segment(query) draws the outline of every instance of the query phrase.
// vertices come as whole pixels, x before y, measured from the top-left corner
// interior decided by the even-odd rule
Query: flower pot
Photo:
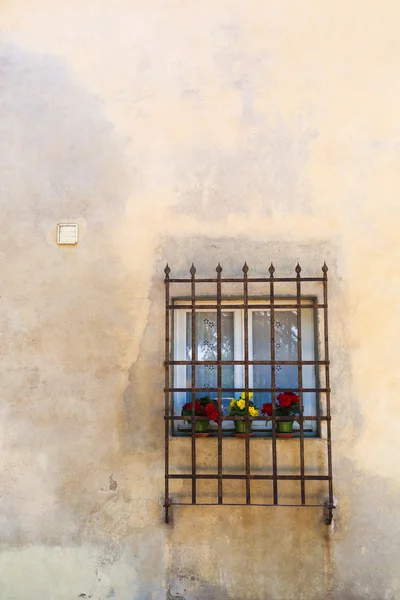
[[[235,427],[235,432],[234,436],[239,437],[245,437],[246,433],[246,421],[236,420],[234,421]],[[252,428],[252,421],[249,421],[249,436],[253,435],[250,433]]]
[[[195,422],[195,428],[196,436],[199,437],[207,437],[209,434],[208,429],[209,431],[209,420],[207,419],[205,420],[199,420]]]
[[[294,421],[277,421],[276,428],[277,426],[276,432],[277,430],[277,437],[286,438],[290,438],[294,437],[293,429],[293,425]]]

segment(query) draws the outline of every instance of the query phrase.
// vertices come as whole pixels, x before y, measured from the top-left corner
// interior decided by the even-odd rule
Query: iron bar
[[[217,273],[217,354],[218,364],[217,368],[218,404],[218,412],[221,417],[222,415],[222,369],[221,365],[222,359],[222,326],[221,322],[222,318],[221,309],[221,297],[222,293],[221,284],[221,276],[222,268],[219,263],[216,269]],[[222,420],[220,417],[218,420],[218,504],[222,504],[223,500],[222,473]]]
[[[225,305],[221,299],[221,306],[222,310],[230,310],[239,309],[244,310],[244,304],[233,304],[225,303]],[[277,310],[297,310],[297,304],[277,304],[273,307]],[[190,306],[190,304],[183,304],[174,303],[170,304],[170,310],[187,310]],[[251,307],[255,310],[265,310],[271,308],[271,303],[264,303],[260,304],[256,303]],[[202,310],[216,310],[216,304],[207,304],[202,302],[199,308]],[[305,304],[302,307],[311,309],[315,307],[311,305]],[[315,308],[325,308],[324,304],[317,304]]]
[[[318,392],[327,393],[329,388],[297,388],[288,389],[290,388],[285,388],[286,391]],[[272,392],[277,390],[279,388],[257,388],[249,387],[248,390],[250,392]],[[213,388],[195,388],[194,391],[197,392],[205,392],[209,393],[214,392],[218,392],[218,388]],[[194,388],[187,388],[171,387],[166,389],[171,392],[185,392]],[[243,388],[232,388],[224,387],[224,392],[243,392]]]
[[[319,365],[323,366],[330,363],[322,360],[310,361],[312,360],[302,361],[283,361],[261,360],[249,360],[247,364],[250,365],[292,365],[296,366],[299,364],[313,366]],[[240,365],[245,365],[245,360],[212,360],[204,361],[195,361],[195,365],[208,366],[216,366],[220,364],[223,366]],[[168,360],[163,364],[174,365],[191,365],[193,361],[183,360]]]
[[[332,522],[334,505],[333,492],[332,456],[331,441],[331,421],[330,392],[330,377],[329,364],[326,364],[325,369],[325,383],[327,388],[326,397],[327,429],[327,455],[329,479],[328,487],[329,489],[329,504],[326,522],[329,526]],[[324,313],[324,346],[325,360],[329,361],[328,325],[328,285],[327,276],[328,268],[325,262],[322,268],[323,274],[323,297],[325,306]]]
[[[275,297],[274,280],[274,275],[275,269],[272,262],[269,268],[270,277],[269,279],[271,310],[270,311],[270,344],[271,366],[271,380],[272,424],[272,451],[273,473],[273,499],[274,505],[278,505],[278,491],[277,468],[277,454],[276,431],[276,375],[275,352],[275,312],[274,301]]]
[[[243,280],[244,310],[244,377],[245,399],[245,458],[246,480],[246,504],[251,504],[250,474],[250,434],[249,411],[249,367],[248,363],[249,357],[249,346],[248,323],[248,285],[247,281],[248,277],[248,267],[246,261],[242,269],[244,275]]]
[[[191,278],[191,357],[192,361],[191,370],[191,391],[192,414],[191,449],[192,473],[192,503],[196,505],[196,434],[195,419],[196,381],[196,367],[195,363],[197,354],[196,350],[197,346],[196,341],[196,306],[195,283],[195,278],[196,270],[193,263],[190,270]]]
[[[303,398],[302,385],[303,381],[302,366],[302,316],[301,309],[302,311],[301,296],[301,277],[300,279],[301,268],[298,262],[295,269],[297,274],[296,287],[297,305],[297,309],[296,313],[297,317],[297,344],[298,366],[299,405],[300,419],[300,461],[301,483],[301,504],[305,505],[305,492],[304,469],[304,432],[303,409]]]
[[[170,421],[168,418],[170,414],[169,392],[167,391],[169,386],[169,367],[166,360],[165,367],[165,445],[165,497],[164,501],[165,515],[165,522],[169,523],[169,455],[169,435]],[[170,315],[169,308],[169,277],[170,269],[168,263],[164,269],[165,275],[165,357],[170,358],[170,324],[169,319]]]
[[[324,421],[331,420],[331,416],[325,416],[305,415],[301,418],[305,421],[313,420],[316,421]],[[221,420],[227,420],[225,421],[236,420],[245,420],[245,416],[225,416],[221,415]],[[190,421],[192,417],[188,416],[183,417],[174,415],[175,416],[166,416],[165,418],[169,420],[181,420]],[[262,416],[254,417],[249,417],[249,421],[264,421],[271,420],[272,423],[274,419]],[[276,416],[274,421],[289,421],[293,420],[293,417],[281,416]],[[204,419],[204,417],[198,416],[193,417],[196,421]],[[296,417],[295,420],[299,422],[301,417]]]
[[[252,278],[250,277],[247,279],[248,283],[269,283],[269,277],[261,278]],[[221,281],[223,283],[243,283],[244,278],[222,278]],[[304,282],[322,282],[324,277],[303,277],[302,280]],[[196,281],[198,283],[217,283],[217,278],[197,278]],[[277,283],[281,283],[285,282],[292,283],[293,281],[293,277],[285,277],[283,278],[276,278],[273,280]],[[184,278],[174,278],[170,279],[170,283],[188,283],[188,280]]]
[[[297,504],[279,504],[280,507],[301,508],[314,508],[321,507],[323,508],[327,505],[318,503],[305,505]],[[273,507],[277,505],[273,504],[251,503],[251,506],[256,507]],[[171,506],[191,506],[191,503],[179,502],[170,502]],[[201,503],[196,503],[196,506],[202,506],[206,507],[217,506],[219,505],[215,503]],[[247,505],[244,503],[233,503],[224,503],[223,506],[235,506],[242,507]]]
[[[197,474],[196,479],[217,479],[220,477],[226,480],[245,480],[248,475],[242,474],[224,474],[220,475],[212,474]],[[301,481],[301,475],[276,475],[276,479],[280,480],[295,481]],[[326,481],[329,479],[329,475],[305,475],[305,478],[311,481]],[[252,480],[273,480],[275,475],[255,475],[255,474],[248,477]],[[189,474],[170,474],[168,479],[192,479],[193,475]]]

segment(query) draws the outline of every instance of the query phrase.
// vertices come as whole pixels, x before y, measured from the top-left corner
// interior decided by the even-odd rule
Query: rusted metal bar
[[[247,475],[243,474],[223,474],[221,479],[230,480],[243,480],[247,479]],[[301,475],[276,475],[277,480],[297,481],[301,480]],[[311,481],[325,481],[329,480],[329,475],[306,475],[305,478]],[[274,475],[250,475],[250,480],[274,480]],[[168,479],[192,479],[192,474],[170,474]],[[220,477],[218,474],[197,474],[197,479],[209,479],[214,480]]]
[[[221,306],[222,310],[228,310],[239,309],[244,310],[244,304],[232,304],[221,302]],[[297,310],[297,304],[275,304],[274,307],[277,311],[279,309],[286,310]],[[188,310],[188,304],[176,304],[170,303],[170,309],[177,310]],[[271,303],[263,303],[261,304],[254,304],[254,309],[259,310],[266,310],[271,308]],[[200,309],[205,310],[216,310],[216,304],[205,304],[201,303],[199,306]],[[325,308],[324,304],[317,304],[315,308]],[[307,308],[313,308],[312,305],[305,304],[304,307]]]
[[[331,431],[331,420],[330,391],[330,375],[329,364],[326,364],[325,369],[325,384],[327,389],[326,396],[327,430],[327,456],[329,480],[328,486],[329,488],[329,504],[327,507],[326,525],[330,525],[332,521],[334,505],[333,490],[332,456]],[[323,293],[324,303],[326,307],[324,311],[324,344],[325,360],[329,361],[328,321],[328,277],[327,279],[328,268],[325,261],[322,268],[323,274]]]
[[[248,391],[253,392],[270,392],[277,391],[277,388],[259,388],[249,387]],[[301,391],[304,392],[328,392],[328,388],[302,388]],[[170,387],[167,391],[174,392],[184,392],[189,390],[193,388],[186,388]],[[224,387],[224,392],[242,392],[244,388],[232,388]],[[218,392],[218,388],[210,388],[212,387],[206,389],[207,393],[215,392],[216,393]],[[194,392],[204,392],[206,388],[195,388]],[[292,389],[296,391],[300,391],[297,387]],[[290,391],[289,388],[285,388],[286,391]]]
[[[244,365],[246,361],[242,360],[220,360],[222,361],[214,360],[208,361],[195,361],[196,365],[206,366],[208,365],[212,366],[216,366],[220,364],[224,366],[233,365]],[[292,365],[296,366],[300,363],[297,361],[282,361],[260,360],[249,360],[247,365]],[[191,365],[193,361],[185,360],[171,360],[166,362],[163,364],[174,365]],[[306,365],[312,366],[317,365],[325,366],[327,362],[322,360],[314,361],[306,360],[308,361],[301,361],[301,365],[305,366]]]
[[[165,496],[164,500],[165,516],[165,522],[169,523],[169,455],[169,436],[170,420],[169,422],[170,413],[169,392],[167,391],[169,387],[169,366],[166,360],[165,367],[165,446]],[[165,357],[170,358],[170,319],[169,298],[170,294],[169,287],[169,279],[170,269],[168,263],[164,269],[165,275],[165,353]]]
[[[193,263],[190,270],[191,278],[191,350],[192,348],[191,357],[192,361],[191,370],[191,384],[192,416],[191,425],[192,425],[191,438],[192,487],[192,503],[196,505],[196,428],[195,411],[196,389],[196,366],[195,364],[196,358],[196,307],[195,279],[196,269]]]
[[[269,277],[256,278],[247,278],[248,283],[269,283]],[[243,283],[244,279],[242,278],[221,278],[222,283]],[[196,278],[197,283],[217,283],[217,278]],[[323,282],[323,277],[305,277],[301,279],[304,282]],[[294,282],[292,277],[276,278],[273,280],[277,283],[288,282]],[[184,278],[175,278],[170,280],[171,283],[186,283],[189,281]]]
[[[272,262],[269,268],[270,278],[269,277],[270,298],[271,307],[270,310],[270,344],[271,366],[271,389],[272,415],[272,451],[273,473],[273,499],[274,505],[278,505],[278,490],[277,467],[277,452],[276,429],[276,374],[275,351],[275,311],[274,302],[275,298],[274,291],[274,276],[275,268]]]
[[[244,377],[245,399],[245,458],[246,480],[246,504],[251,504],[250,464],[250,433],[249,410],[249,343],[248,320],[248,287],[247,278],[249,269],[245,261],[245,263],[242,269],[243,273],[244,315]]]
[[[217,354],[218,364],[217,369],[218,405],[218,411],[221,418],[222,414],[222,368],[221,364],[222,360],[222,325],[221,302],[222,291],[221,286],[221,278],[222,268],[219,262],[216,269],[217,273]],[[222,419],[219,417],[218,424],[218,500],[218,504],[222,504],[223,502],[222,468]]]
[[[306,505],[296,504],[290,504],[284,503],[286,504],[279,504],[280,507],[303,508],[312,508],[325,507],[325,505],[317,503],[318,504],[310,504]],[[273,504],[269,504],[254,503],[250,506],[259,507],[272,507],[277,506]],[[178,502],[171,502],[171,505],[178,506],[190,506],[192,503]],[[234,503],[230,502],[228,503],[224,503],[223,506],[247,506],[243,503]],[[218,506],[218,504],[214,503],[197,503],[196,506]]]
[[[301,504],[304,505],[305,501],[304,456],[304,425],[303,414],[304,414],[302,385],[303,381],[302,364],[302,321],[301,286],[301,267],[298,262],[295,270],[297,274],[296,286],[297,306],[297,344],[298,366],[299,405],[300,419],[300,462],[301,484]]]
[[[331,420],[331,416],[323,416],[303,415],[303,420],[306,421],[312,420],[317,421],[324,421]],[[221,419],[229,421],[236,420],[245,420],[245,417],[237,416],[221,416]],[[274,419],[263,416],[256,417],[249,417],[249,421],[265,421],[269,420],[273,421]],[[276,416],[275,419],[277,421],[289,421],[293,420],[293,417],[281,416]],[[167,416],[166,419],[173,420],[182,420],[182,416]],[[189,416],[184,419],[189,420],[192,418]],[[300,421],[300,417],[296,417],[295,420]],[[201,419],[201,417],[196,417],[197,420]]]

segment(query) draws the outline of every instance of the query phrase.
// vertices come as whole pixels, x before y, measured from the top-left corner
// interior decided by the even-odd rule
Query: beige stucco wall
[[[395,1],[202,0],[85,0],[1,0],[0,5],[0,250],[2,270],[1,309],[0,598],[7,600],[62,600],[84,597],[125,600],[323,600],[400,600],[399,497],[400,475],[398,342],[400,290],[399,213],[399,6]],[[312,276],[326,259],[330,267],[333,434],[336,510],[334,526],[325,528],[320,510],[245,508],[176,508],[171,526],[163,524],[163,269],[167,260],[176,275],[186,273],[193,259],[201,274],[210,274],[220,260],[226,274],[237,275],[245,259],[256,274],[264,272],[272,259],[280,273],[291,274],[297,259]],[[80,223],[80,244],[72,249],[56,246],[56,224],[65,220]],[[307,451],[319,457],[319,440],[310,440]],[[215,453],[213,440],[204,440],[203,453]]]

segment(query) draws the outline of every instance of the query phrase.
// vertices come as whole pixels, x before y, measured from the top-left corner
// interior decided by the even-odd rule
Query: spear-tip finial
[[[196,272],[196,269],[193,263],[192,264],[192,265],[190,269],[190,273],[192,276],[193,278]]]
[[[295,268],[295,270],[299,278],[301,271],[301,267],[299,263],[300,262],[298,262]]]
[[[167,278],[168,278],[171,271],[170,267],[169,266],[167,262],[165,269],[164,270],[164,271]]]
[[[219,275],[220,275],[223,269],[222,268],[219,262],[218,261],[218,266],[216,267],[216,271],[218,274]]]
[[[242,269],[243,273],[247,274],[249,270],[249,268],[246,262],[245,262],[243,267]]]
[[[268,270],[269,270],[270,275],[272,278],[275,271],[275,268],[272,262],[271,263],[271,264]]]
[[[325,260],[324,262],[324,266],[323,264],[322,270],[324,274],[325,279],[327,277],[328,267],[326,264]]]

